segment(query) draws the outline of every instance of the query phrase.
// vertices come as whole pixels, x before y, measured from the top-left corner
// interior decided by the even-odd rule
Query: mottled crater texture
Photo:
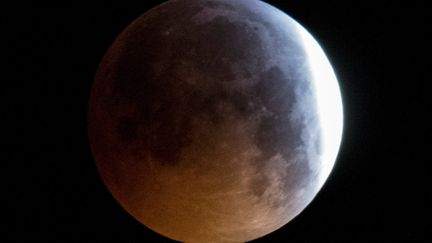
[[[142,223],[157,232],[173,239],[188,242],[244,242],[267,234],[284,225],[303,210],[319,189],[316,178],[319,171],[319,158],[321,137],[317,108],[306,55],[294,21],[287,16],[263,2],[243,0],[172,0],[151,10],[137,19],[118,37],[102,61],[92,90],[89,114],[89,134],[93,152],[100,174],[111,193],[128,212]]]

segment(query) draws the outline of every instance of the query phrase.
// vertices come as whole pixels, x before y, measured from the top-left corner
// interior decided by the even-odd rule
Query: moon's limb
[[[125,209],[146,226],[173,239],[190,242],[237,242],[251,240],[271,232],[287,223],[307,206],[321,187],[330,172],[335,160],[342,132],[342,106],[336,78],[327,59],[318,44],[308,32],[290,17],[269,5],[259,1],[198,0],[174,0],[161,5],[138,18],[118,37],[102,61],[92,90],[89,114],[89,134],[93,153],[100,173],[109,190]]]

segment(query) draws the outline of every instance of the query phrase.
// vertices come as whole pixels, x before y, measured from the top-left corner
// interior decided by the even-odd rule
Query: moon
[[[117,38],[107,52],[98,69],[91,93],[88,116],[88,132],[93,155],[100,174],[107,188],[124,209],[145,226],[169,238],[185,242],[240,242],[249,241],[273,232],[297,216],[313,199],[328,177],[334,165],[341,141],[343,122],[342,101],[337,79],[328,59],[320,46],[307,30],[286,14],[269,4],[256,0],[170,0],[145,13],[129,25]]]

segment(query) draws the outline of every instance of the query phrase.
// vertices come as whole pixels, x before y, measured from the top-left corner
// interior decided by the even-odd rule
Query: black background
[[[432,240],[430,211],[432,202],[428,166],[432,161],[427,155],[431,136],[429,117],[432,107],[427,96],[426,73],[430,67],[427,62],[426,36],[431,27],[426,23],[431,11],[422,1],[342,1],[335,3],[324,1],[273,1],[268,2],[285,11],[306,27],[322,45],[333,64],[340,82],[344,102],[345,118],[343,142],[335,168],[323,189],[303,213],[284,227],[256,242],[322,242],[423,241]],[[25,240],[49,242],[170,242],[137,222],[120,207],[105,188],[99,177],[90,152],[86,128],[86,114],[91,83],[100,60],[116,36],[132,21],[144,12],[163,1],[141,1],[137,4],[120,1],[116,3],[95,5],[64,4],[60,6],[43,7],[38,5],[2,6],[1,23],[1,58],[5,62],[1,66],[1,120],[7,124],[2,126],[1,185],[1,198],[6,204],[0,217],[6,227],[1,227],[0,242],[21,242]]]

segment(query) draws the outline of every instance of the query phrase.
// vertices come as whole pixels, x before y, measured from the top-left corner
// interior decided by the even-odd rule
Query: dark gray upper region
[[[263,3],[250,5],[247,0],[234,1],[222,0],[179,0],[168,2],[141,16],[123,32],[106,56],[97,76],[97,86],[105,87],[109,92],[104,104],[93,104],[95,110],[118,117],[113,134],[117,134],[124,145],[136,146],[136,154],[147,154],[166,166],[174,166],[179,162],[183,149],[193,143],[203,142],[193,140],[193,118],[208,119],[210,127],[216,127],[231,115],[243,120],[254,120],[256,127],[254,134],[254,143],[261,152],[259,158],[251,162],[258,170],[279,154],[290,164],[284,182],[287,191],[298,190],[310,184],[315,169],[309,166],[308,160],[314,159],[319,152],[319,136],[310,133],[318,133],[319,129],[315,102],[307,66],[307,59],[293,22],[281,22],[286,19],[274,15],[269,5]],[[259,198],[269,184],[265,175],[256,178],[252,190]],[[231,114],[221,113],[220,105],[232,107]],[[130,110],[123,107],[134,106]]]
[[[142,140],[140,150],[150,152],[152,157],[164,164],[175,165],[184,147],[193,142],[190,137],[192,116],[208,116],[215,125],[224,120],[227,114],[218,112],[218,106],[221,102],[230,104],[235,108],[235,112],[245,117],[256,117],[265,110],[266,114],[260,116],[256,133],[256,144],[263,153],[260,161],[265,161],[279,153],[288,161],[292,161],[295,155],[298,165],[291,169],[287,184],[298,183],[306,178],[309,169],[307,160],[311,145],[316,151],[319,147],[318,140],[314,141],[305,140],[305,131],[316,131],[318,125],[307,69],[307,62],[304,51],[295,29],[293,23],[269,23],[265,11],[255,12],[242,1],[206,1],[180,0],[167,2],[168,6],[161,5],[137,19],[122,35],[117,41],[123,46],[116,59],[108,65],[102,66],[113,81],[113,93],[112,106],[135,104],[138,111],[121,117],[116,130],[125,143],[135,143],[137,138]]]

